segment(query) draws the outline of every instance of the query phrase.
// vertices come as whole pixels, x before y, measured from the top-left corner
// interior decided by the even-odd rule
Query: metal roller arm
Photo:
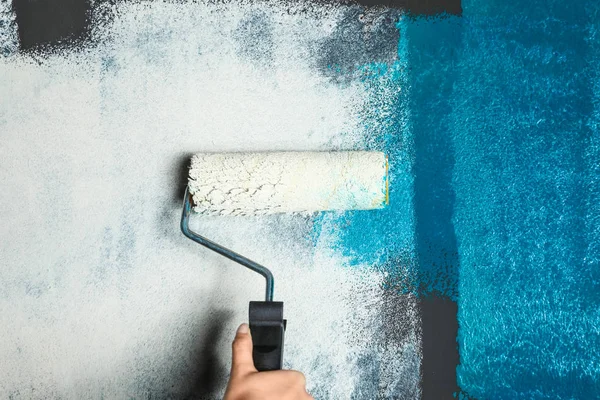
[[[274,279],[271,271],[267,268],[237,253],[207,239],[190,230],[189,226],[189,222],[191,211],[192,198],[188,188],[186,187],[183,210],[181,220],[181,229],[184,235],[190,239],[227,258],[242,265],[251,270],[258,273],[264,277],[266,281],[265,300],[267,302],[273,301],[273,295]]]

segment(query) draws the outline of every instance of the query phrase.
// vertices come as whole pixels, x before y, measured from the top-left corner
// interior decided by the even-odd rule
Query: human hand
[[[254,365],[252,354],[253,346],[248,324],[242,324],[238,329],[232,345],[232,365],[229,383],[223,400],[313,400],[313,397],[308,394],[305,388],[305,376],[297,371],[283,370],[258,372]]]

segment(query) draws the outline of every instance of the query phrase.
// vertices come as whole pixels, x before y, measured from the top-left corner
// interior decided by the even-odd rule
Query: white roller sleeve
[[[349,152],[282,152],[260,153],[202,153],[193,156],[189,173],[189,190],[193,197],[194,211],[205,214],[228,215],[258,215],[287,212],[309,212],[331,210],[372,209],[384,207],[387,202],[387,157],[381,152],[353,151]]]

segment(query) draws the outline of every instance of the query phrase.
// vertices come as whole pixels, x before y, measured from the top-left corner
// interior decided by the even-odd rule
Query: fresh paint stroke
[[[376,85],[363,78],[367,63],[396,70],[399,10],[384,8],[368,10],[358,5],[304,3],[100,2],[83,12],[72,8],[73,30],[38,32],[26,40],[26,25],[12,24],[21,39],[21,51],[8,50],[0,61],[0,129],[5,135],[0,154],[0,174],[4,187],[0,194],[2,285],[0,295],[1,357],[9,367],[1,369],[1,395],[28,397],[44,392],[50,397],[84,398],[100,394],[108,398],[141,397],[220,398],[226,381],[231,336],[237,323],[246,319],[248,300],[262,296],[261,278],[188,242],[178,231],[182,182],[192,153],[230,151],[372,149],[378,141],[366,120],[380,118],[369,102],[395,98],[395,91],[375,95]],[[226,218],[201,217],[192,221],[193,229],[272,268],[276,278],[276,296],[285,302],[289,322],[286,340],[286,366],[306,372],[309,388],[316,398],[419,398],[420,333],[416,295],[412,291],[387,291],[386,272],[367,261],[352,269],[346,256],[328,235],[315,235],[316,218],[288,214],[264,217]],[[43,29],[44,13],[32,14],[24,21]],[[18,13],[29,9],[24,2],[14,3]]]

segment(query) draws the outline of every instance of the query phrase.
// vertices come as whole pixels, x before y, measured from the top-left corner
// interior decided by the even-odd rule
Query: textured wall
[[[415,202],[419,267],[431,288],[458,300],[459,352],[458,383],[463,393],[478,399],[588,399],[600,397],[600,330],[600,200],[600,170],[599,89],[598,3],[589,1],[507,2],[475,0],[463,2],[463,17],[432,21],[417,20],[408,27],[411,76],[411,124],[415,141]],[[428,359],[423,333],[423,365]]]
[[[397,13],[384,9],[365,13],[361,7],[303,4],[233,2],[224,4],[151,2],[94,5],[88,12],[87,40],[41,49],[28,42],[29,53],[16,53],[13,32],[0,60],[0,182],[0,338],[0,397],[41,398],[219,397],[226,379],[230,340],[237,325],[246,319],[247,302],[263,295],[263,279],[185,239],[179,230],[180,205],[190,154],[201,151],[363,149],[383,146],[382,135],[400,136],[395,109],[400,91]],[[394,238],[391,231],[384,236],[387,241],[357,250],[367,256],[356,261],[351,243],[339,236],[345,214],[330,214],[313,217],[287,215],[258,218],[196,218],[192,228],[272,268],[276,277],[275,298],[286,301],[287,331],[286,366],[306,372],[309,388],[317,398],[333,398],[418,397],[420,348],[415,295],[385,288],[390,275],[383,266],[393,264],[395,281],[402,277],[402,265],[381,249]],[[387,231],[386,216],[402,215],[410,228],[410,204],[399,203],[399,208],[370,218],[361,212],[351,215],[375,219],[360,228],[367,244]],[[410,181],[399,175],[396,195],[410,201]],[[392,251],[411,253],[410,229]],[[392,168],[406,169],[411,164],[409,155],[392,160]]]

